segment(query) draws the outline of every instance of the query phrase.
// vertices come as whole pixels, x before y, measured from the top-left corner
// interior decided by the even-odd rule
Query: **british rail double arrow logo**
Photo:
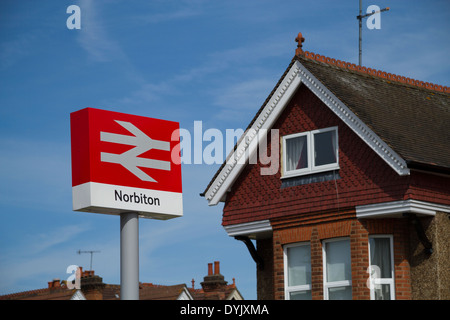
[[[143,181],[158,182],[138,167],[170,171],[171,169],[171,165],[170,161],[157,160],[139,157],[142,154],[152,149],[167,151],[170,151],[170,142],[152,139],[131,123],[122,121],[114,120],[132,134],[132,136],[105,132],[100,132],[100,137],[101,141],[133,146],[136,147],[120,154],[116,154],[101,152],[101,162],[107,162],[121,165],[136,176]]]

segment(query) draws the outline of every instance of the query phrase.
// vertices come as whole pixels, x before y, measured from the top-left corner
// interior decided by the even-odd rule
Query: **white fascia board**
[[[82,290],[77,290],[70,299],[71,300],[86,300],[86,298],[82,292],[80,291]]]
[[[261,139],[266,137],[257,134],[260,129],[270,129],[284,109],[284,107],[289,101],[301,83],[301,79],[298,75],[299,68],[294,64],[284,78],[251,127],[248,131],[248,135],[244,134],[248,139],[241,139],[235,151],[231,152],[226,161],[226,164],[218,175],[205,194],[205,198],[209,201],[209,205],[216,205],[222,200],[229,189],[242,171],[251,155],[256,152],[258,143],[254,143],[253,139],[257,137]]]
[[[242,296],[240,294],[237,289],[234,289],[229,295],[226,299],[227,300],[244,300]]]
[[[232,237],[239,236],[254,236],[260,234],[272,233],[272,227],[269,220],[261,220],[252,222],[223,226],[228,235]]]
[[[194,300],[188,289],[185,287],[184,286],[183,290],[177,298],[177,300]]]
[[[296,91],[300,84],[304,84],[329,108],[347,125],[370,147],[398,174],[402,176],[410,173],[405,160],[391,148],[361,120],[341,101],[329,90],[297,60],[292,66],[273,95],[263,109],[251,128],[257,133],[261,129],[270,130],[275,122],[284,110],[286,105]],[[261,140],[261,135],[254,134],[249,136],[249,139],[242,139],[235,151],[231,152],[226,161],[226,165],[222,169],[204,195],[210,205],[216,205],[225,199],[226,194],[229,190],[247,163],[249,156],[256,150],[257,144],[252,143],[255,136],[258,136]]]
[[[360,206],[356,206],[356,218],[369,218],[392,217],[400,217],[404,213],[410,213],[422,215],[433,216],[438,212],[443,212],[450,213],[450,206],[427,202],[410,199],[409,200],[397,201],[366,205]]]

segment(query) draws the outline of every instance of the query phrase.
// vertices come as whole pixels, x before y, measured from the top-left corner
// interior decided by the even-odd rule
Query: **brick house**
[[[246,132],[214,176],[203,194],[210,206],[224,202],[222,224],[229,236],[244,241],[257,265],[257,299],[450,299],[450,94],[450,88],[415,80],[303,51],[303,36],[298,34],[296,53],[284,74],[250,123]],[[277,157],[276,170],[269,174],[263,172],[270,154]],[[258,151],[259,161],[249,162]]]
[[[212,263],[208,263],[208,273],[201,284],[201,288],[195,288],[194,283],[194,279],[192,279],[192,287],[188,287],[186,284],[168,285],[158,285],[151,283],[140,283],[139,288],[139,296],[140,300],[244,300],[236,286],[234,277],[232,284],[228,284],[224,277],[220,272],[220,262],[215,260],[213,273]],[[94,271],[90,270],[83,271],[80,267],[80,289],[68,289],[66,280],[55,279],[49,282],[47,288],[39,289],[0,296],[0,300],[120,300],[120,285],[110,284],[106,284],[100,276],[96,275]]]

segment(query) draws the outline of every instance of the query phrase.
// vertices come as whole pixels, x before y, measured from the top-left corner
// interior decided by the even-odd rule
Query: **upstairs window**
[[[338,141],[337,126],[329,128],[294,134],[283,137],[283,151],[282,155],[283,159],[283,177],[289,177],[339,169],[338,160]]]

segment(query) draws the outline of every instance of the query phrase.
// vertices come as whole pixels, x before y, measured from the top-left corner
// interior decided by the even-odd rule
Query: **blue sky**
[[[358,63],[358,1],[193,0],[109,1],[70,0],[46,1],[1,0],[0,8],[0,294],[43,288],[53,278],[67,279],[66,268],[73,263],[89,269],[90,255],[77,255],[78,250],[100,250],[94,255],[93,268],[108,283],[120,283],[119,220],[116,216],[72,212],[69,114],[86,106],[176,121],[184,128],[192,132],[195,121],[202,121],[203,129],[216,128],[220,130],[245,128],[285,70],[294,54],[296,33],[302,32],[305,38],[303,49],[349,62]],[[183,166],[184,217],[165,221],[140,219],[140,281],[161,284],[188,284],[194,277],[197,289],[207,272],[207,263],[220,260],[222,273],[230,284],[233,278],[245,299],[256,299],[256,267],[244,244],[229,237],[221,226],[222,204],[211,208],[200,195],[220,165],[192,164]],[[450,50],[450,6],[449,1],[363,0],[363,10],[373,4],[392,9],[381,16],[381,30],[369,30],[363,23],[363,65],[416,79],[449,86],[450,63],[448,57]],[[66,8],[73,3],[81,8],[81,30],[68,30]]]

